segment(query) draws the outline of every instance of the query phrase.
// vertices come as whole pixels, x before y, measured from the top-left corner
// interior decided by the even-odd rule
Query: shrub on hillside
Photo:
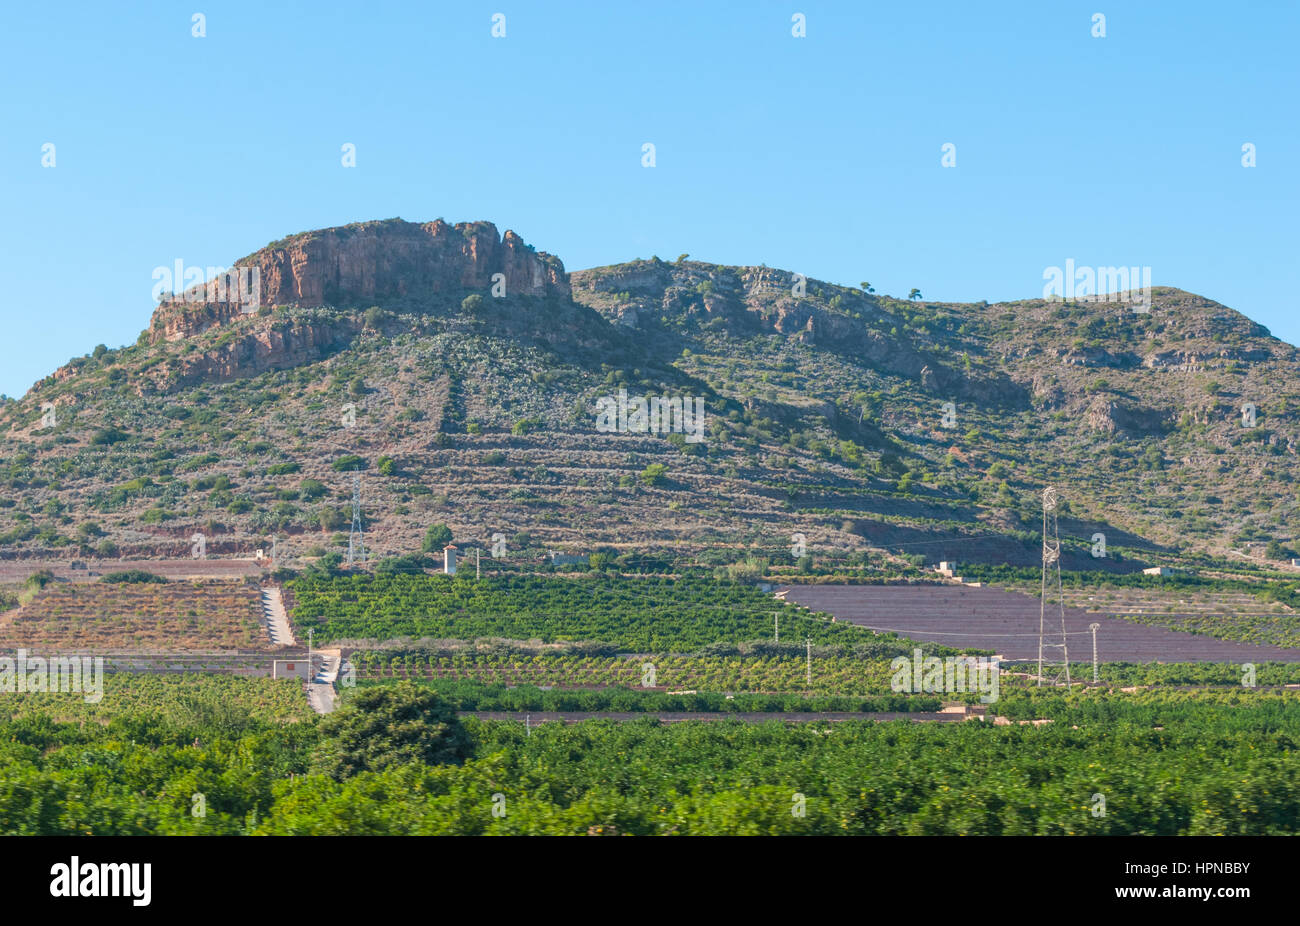
[[[126,583],[144,583],[165,584],[168,580],[163,577],[144,570],[135,569],[108,573],[101,577],[100,582],[113,584]]]

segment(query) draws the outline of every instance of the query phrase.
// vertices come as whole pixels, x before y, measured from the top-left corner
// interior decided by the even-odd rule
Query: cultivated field
[[[27,603],[0,616],[0,648],[89,653],[112,651],[189,651],[210,652],[214,650],[270,651],[272,647],[261,624],[259,590],[242,582],[211,580],[160,584],[50,583]]]
[[[802,655],[732,656],[699,656],[676,654],[648,654],[632,659],[615,656],[595,656],[461,652],[453,655],[410,652],[361,651],[351,656],[359,678],[420,678],[473,680],[511,685],[540,685],[562,687],[607,686],[641,687],[647,664],[654,667],[656,688],[666,690],[687,689],[736,692],[773,692],[812,691],[839,694],[865,695],[890,693],[888,660],[868,660],[840,655],[827,655],[819,650],[813,661],[812,684],[807,684],[806,661]]]
[[[945,585],[849,586],[816,586],[795,586],[778,590],[787,601],[836,616],[838,620],[873,629],[894,631],[909,638],[962,647],[991,650],[1010,659],[1036,659],[1041,605],[1037,598],[1000,589]],[[1086,611],[1078,607],[1066,607],[1065,620],[1072,662],[1090,660],[1092,649],[1090,624],[1098,623],[1097,639],[1098,659],[1108,662],[1300,662],[1300,649],[1233,642]],[[1258,600],[1251,598],[1254,608],[1260,608]]]
[[[1064,594],[1067,606],[1143,624],[1238,641],[1300,649],[1300,615],[1282,602],[1265,602],[1248,593],[1183,590],[1167,592],[1157,590],[1120,588],[1116,589],[1067,589]]]
[[[139,718],[149,722],[201,725],[241,724],[256,721],[272,723],[309,720],[313,715],[303,696],[298,680],[274,680],[267,678],[236,678],[226,675],[191,673],[180,675],[105,674],[101,700],[89,703],[82,693],[41,692],[6,693],[0,700],[0,720],[8,721],[42,717],[58,722],[106,724],[117,718]]]

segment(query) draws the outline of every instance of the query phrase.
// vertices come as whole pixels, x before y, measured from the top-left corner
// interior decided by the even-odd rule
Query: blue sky
[[[1178,285],[1239,310],[1298,344],[1300,104],[1300,4],[1183,2],[867,3],[581,3],[493,0],[487,3],[193,3],[7,4],[0,16],[0,308],[0,391],[16,396],[71,357],[132,342],[148,322],[156,266],[226,265],[284,234],[371,218],[491,220],[576,269],[654,255],[786,268],[816,278],[904,295],[915,285],[928,300],[994,301],[1040,296],[1045,268],[1064,264],[1150,266],[1154,285]],[[806,15],[807,38],[790,36],[794,12]],[[206,15],[206,38],[190,35],[195,11]],[[356,144],[356,168],[340,165],[344,143]],[[956,145],[956,168],[941,167],[943,144]],[[506,38],[489,34],[497,11],[506,15]],[[1240,165],[1245,143],[1256,145],[1257,167]],[[1106,14],[1106,38],[1090,35],[1097,11]],[[640,165],[645,142],[656,145],[656,167]],[[56,167],[40,166],[46,142],[55,144]]]

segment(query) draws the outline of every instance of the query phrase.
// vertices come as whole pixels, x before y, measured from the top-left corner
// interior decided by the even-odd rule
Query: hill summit
[[[442,220],[419,224],[396,218],[304,232],[279,240],[236,262],[236,270],[254,270],[261,305],[364,307],[407,301],[472,290],[487,292],[495,284],[506,294],[569,299],[569,279],[559,258],[533,248],[512,230],[501,235],[494,224],[484,221],[449,224]],[[150,325],[153,340],[174,340],[192,335],[212,324],[227,321],[242,309],[231,299],[214,301],[205,283],[161,303]]]
[[[934,561],[1037,563],[1043,485],[1055,484],[1065,499],[1063,559],[1074,568],[1134,568],[1138,563],[1210,555],[1246,562],[1286,553],[1300,509],[1300,358],[1294,348],[1226,306],[1178,289],[1154,287],[1148,313],[1122,303],[1078,300],[942,303],[820,281],[775,268],[653,258],[568,273],[561,261],[487,222],[418,224],[394,218],[290,235],[236,262],[233,272],[256,274],[260,299],[251,308],[195,290],[164,299],[136,344],[79,356],[0,410],[0,555],[41,558],[111,548],[136,557],[185,556],[193,533],[204,532],[212,555],[247,555],[279,536],[301,553],[333,550],[349,523],[353,474],[363,479],[367,544],[379,555],[417,551],[429,524],[447,523],[459,543],[536,559],[546,550],[658,553],[692,562],[733,565],[746,557],[922,566]],[[601,427],[600,409],[656,401],[665,407],[701,409],[693,434]],[[1093,559],[1098,532],[1115,555]]]

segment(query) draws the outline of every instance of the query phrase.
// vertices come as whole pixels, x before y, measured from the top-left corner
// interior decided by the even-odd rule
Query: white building
[[[456,575],[456,567],[457,547],[453,545],[447,545],[444,550],[444,573],[450,575]]]

